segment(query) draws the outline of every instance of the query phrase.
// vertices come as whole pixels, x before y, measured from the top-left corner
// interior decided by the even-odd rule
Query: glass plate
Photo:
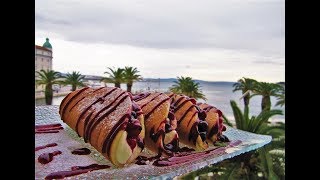
[[[58,123],[61,123],[64,128],[59,133],[35,134],[35,146],[42,146],[51,143],[57,143],[58,145],[54,147],[51,147],[35,151],[35,175],[36,179],[44,179],[49,174],[53,172],[70,170],[71,166],[86,166],[94,163],[110,165],[111,168],[93,171],[83,174],[65,178],[68,179],[171,179],[177,176],[194,171],[223,160],[231,158],[243,153],[257,149],[271,142],[272,138],[271,136],[256,134],[235,129],[231,127],[227,126],[227,130],[223,133],[233,142],[241,141],[239,145],[223,147],[222,153],[214,154],[209,154],[205,157],[200,159],[192,160],[188,162],[173,166],[165,167],[158,167],[151,164],[143,165],[131,164],[122,168],[116,168],[88,143],[84,143],[83,139],[78,137],[76,133],[64,123],[62,121],[58,113],[59,106],[35,106],[35,125]],[[38,162],[37,159],[40,154],[47,152],[52,152],[56,150],[61,150],[62,154],[55,156],[50,163],[43,165]],[[89,148],[91,151],[90,155],[73,155],[71,151],[78,148],[82,148],[84,147]],[[151,156],[150,152],[144,150],[141,155]],[[214,147],[210,147],[211,150]]]

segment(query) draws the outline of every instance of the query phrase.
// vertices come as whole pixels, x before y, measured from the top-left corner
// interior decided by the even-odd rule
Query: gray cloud
[[[97,42],[116,44],[125,44],[134,46],[156,48],[218,48],[244,50],[252,51],[277,57],[284,57],[284,1],[270,0],[244,1],[233,0],[228,2],[222,1],[183,1],[185,0],[171,1],[109,1],[94,0],[88,1],[75,0],[65,1],[60,0],[44,1],[36,0],[36,31],[50,31],[62,35],[67,40],[86,43]]]
[[[279,65],[283,66],[284,64],[284,62],[279,62],[272,60],[256,60],[258,61],[253,61],[253,63],[258,64],[270,64]]]

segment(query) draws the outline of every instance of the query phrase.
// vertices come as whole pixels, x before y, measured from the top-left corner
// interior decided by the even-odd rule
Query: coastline
[[[205,102],[214,105],[220,109],[231,122],[234,122],[234,118],[232,109],[230,105],[230,100],[235,100],[240,108],[243,109],[243,102],[238,98],[242,95],[240,91],[234,92],[232,91],[233,89],[232,85],[223,83],[222,84],[216,83],[208,84],[204,83],[201,84],[203,93],[205,94],[208,99],[207,101],[199,100],[201,102]],[[132,89],[133,92],[150,91],[154,91],[163,92],[167,91],[169,87],[173,85],[173,82],[161,82],[161,85],[157,82],[136,82]],[[62,86],[59,90],[59,92],[54,91],[53,105],[59,105],[60,103],[67,94],[71,92],[70,89],[72,88],[69,86]],[[261,96],[256,96],[251,99],[250,104],[250,114],[256,116],[260,113],[261,109]],[[272,109],[278,109],[283,110],[283,115],[277,115],[269,120],[272,124],[277,122],[281,122],[285,123],[285,107],[277,107],[273,105]],[[44,92],[39,93],[36,92],[35,105],[45,105]],[[276,98],[272,97],[271,100],[274,105],[277,100]],[[121,84],[121,89],[126,89],[125,84]],[[112,84],[106,84],[106,86],[111,87],[115,86]]]

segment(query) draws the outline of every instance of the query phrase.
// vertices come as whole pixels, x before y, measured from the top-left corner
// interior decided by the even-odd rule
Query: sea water
[[[205,95],[207,99],[206,101],[202,100],[197,101],[203,102],[207,102],[207,103],[216,107],[221,110],[224,114],[229,120],[234,121],[234,117],[230,103],[230,100],[234,100],[242,111],[243,109],[243,99],[240,100],[243,92],[239,91],[233,92],[233,82],[199,82],[200,88]],[[168,91],[169,89],[174,83],[173,81],[169,82],[170,81],[154,81],[152,82],[136,82],[133,84],[132,91],[134,93],[144,91],[153,90],[157,91],[162,92]],[[251,98],[249,106],[250,110],[250,115],[257,116],[261,111],[261,102],[262,96],[257,95]],[[279,106],[275,106],[277,100],[275,97],[271,97],[272,109],[279,109],[283,111],[283,115],[277,115],[272,117],[269,121],[274,122],[285,122],[285,106],[281,107]],[[64,97],[63,95],[59,97],[54,97],[52,105],[59,105]],[[44,105],[44,99],[36,99],[36,105]],[[121,84],[121,88],[125,90],[126,88],[126,84]],[[115,85],[107,83],[107,86],[113,87]]]

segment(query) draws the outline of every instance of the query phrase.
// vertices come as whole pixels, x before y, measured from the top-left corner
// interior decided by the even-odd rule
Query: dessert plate
[[[35,179],[45,179],[45,177],[51,173],[59,171],[69,171],[74,166],[87,166],[91,164],[96,164],[109,165],[111,168],[97,170],[65,178],[66,179],[172,179],[177,176],[197,170],[207,166],[236,156],[243,153],[257,149],[271,142],[272,137],[267,135],[261,135],[243,131],[227,126],[227,130],[223,134],[227,136],[231,141],[228,146],[218,148],[211,145],[208,151],[201,153],[200,152],[198,157],[189,159],[185,162],[168,166],[159,167],[152,164],[152,160],[145,165],[131,164],[122,168],[118,168],[114,166],[89,144],[84,142],[76,133],[64,123],[62,121],[58,113],[59,109],[59,106],[35,106],[35,125],[39,125],[59,123],[65,128],[56,133],[51,133],[35,134],[35,147],[43,146],[47,144],[54,143],[58,145],[35,151]],[[47,164],[42,164],[38,162],[38,158],[41,154],[53,152],[54,151],[61,151],[61,154],[54,156],[52,161]],[[90,155],[76,155],[71,153],[74,149],[87,148],[91,150]],[[145,149],[141,155],[148,157],[152,157],[156,155]]]

